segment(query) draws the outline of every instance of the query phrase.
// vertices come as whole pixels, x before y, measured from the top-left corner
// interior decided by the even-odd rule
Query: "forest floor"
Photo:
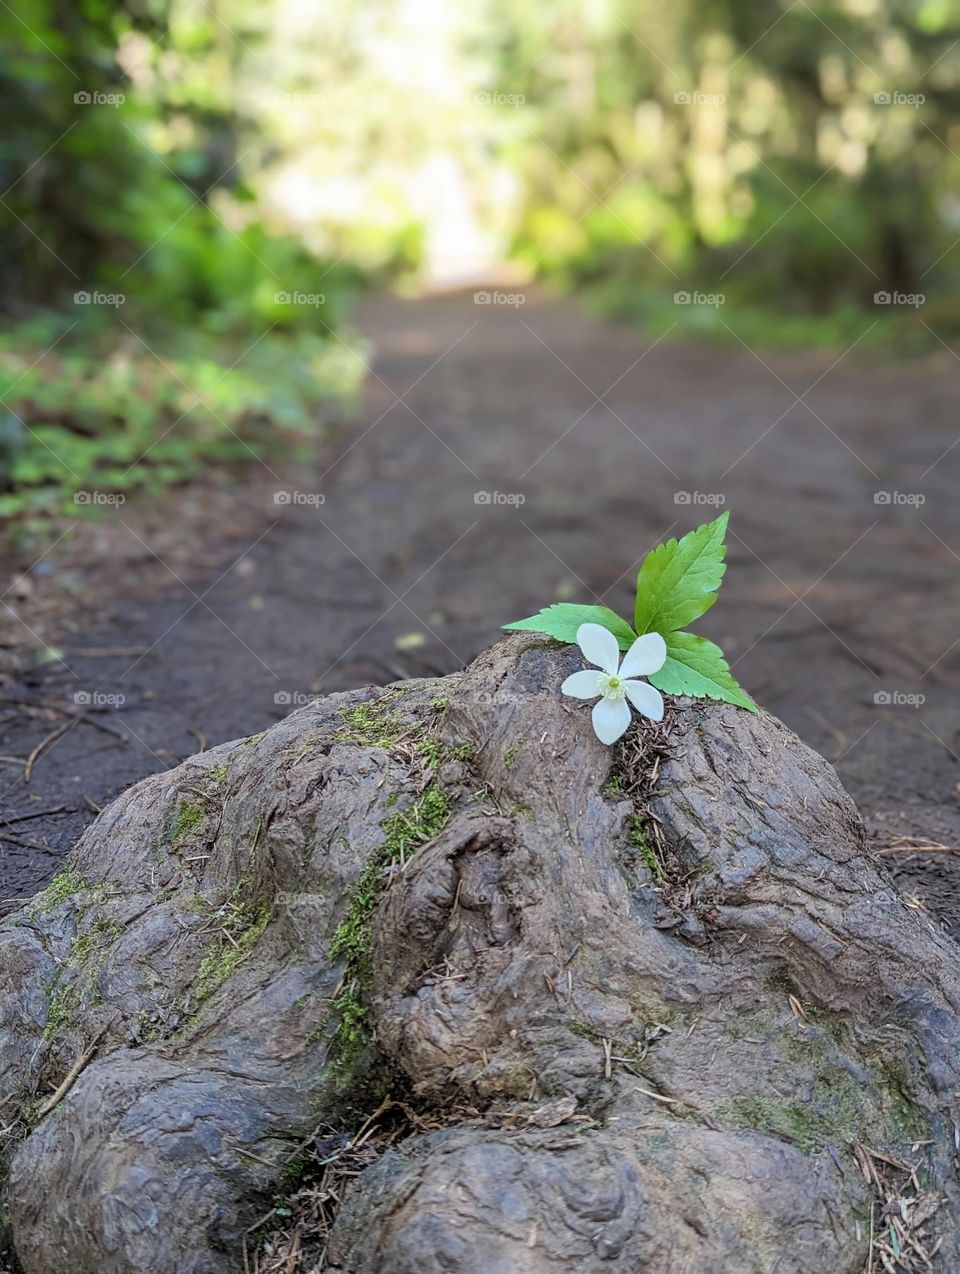
[[[745,688],[834,764],[865,815],[873,846],[897,873],[903,887],[960,933],[960,640],[957,602],[960,577],[960,436],[956,419],[957,357],[946,349],[921,361],[885,362],[857,350],[767,356],[746,348],[659,341],[588,318],[575,304],[529,292],[523,305],[476,305],[472,293],[409,301],[379,296],[362,306],[357,323],[374,350],[361,416],[293,471],[268,457],[228,492],[176,491],[160,521],[130,507],[107,511],[96,532],[69,530],[24,577],[6,563],[6,644],[43,641],[59,655],[8,676],[0,690],[0,901],[9,908],[48,881],[95,811],[143,775],[170,767],[202,746],[262,730],[311,694],[457,669],[498,636],[500,625],[553,600],[601,600],[629,617],[636,568],[649,547],[730,509],[729,571],[718,605],[696,627],[720,642]],[[86,536],[86,559],[69,549],[72,534]]]

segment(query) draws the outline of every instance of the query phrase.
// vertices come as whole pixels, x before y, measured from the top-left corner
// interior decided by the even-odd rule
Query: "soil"
[[[960,823],[958,749],[960,657],[955,588],[960,558],[955,355],[946,350],[920,362],[880,362],[855,350],[769,356],[743,348],[663,342],[588,318],[572,303],[529,292],[522,306],[477,306],[471,293],[411,301],[383,296],[367,302],[357,320],[375,352],[361,417],[292,474],[255,468],[230,494],[230,518],[185,518],[178,548],[175,514],[162,533],[138,530],[130,509],[105,512],[97,560],[78,565],[66,539],[4,597],[13,631],[27,624],[60,654],[7,679],[0,694],[1,899],[10,907],[48,881],[95,811],[135,781],[209,745],[261,730],[315,693],[456,670],[497,637],[500,625],[555,599],[598,599],[629,616],[635,568],[650,546],[714,516],[721,500],[732,513],[728,574],[718,606],[696,627],[722,644],[746,689],[833,763],[864,814],[875,845],[906,890],[960,934]],[[25,782],[24,759],[48,738]]]

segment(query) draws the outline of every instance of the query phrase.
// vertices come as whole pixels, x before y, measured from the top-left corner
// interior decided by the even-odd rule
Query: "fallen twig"
[[[37,1112],[37,1120],[42,1119],[52,1111],[65,1096],[93,1056],[102,1038],[116,1018],[112,1017],[108,1023],[101,1029],[70,1069],[62,1082]]]
[[[54,743],[78,722],[83,718],[75,717],[62,723],[40,741],[28,756],[24,771],[23,780],[25,784],[30,782],[34,765],[44,751]]]
[[[77,812],[75,807],[62,806],[16,815],[5,818],[0,818],[0,823],[6,826],[11,826],[16,823],[28,821],[43,817],[61,814],[68,814]]]

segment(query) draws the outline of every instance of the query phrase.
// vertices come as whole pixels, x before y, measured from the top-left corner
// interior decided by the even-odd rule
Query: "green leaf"
[[[648,680],[663,693],[718,699],[756,712],[756,705],[735,680],[719,647],[711,641],[688,632],[672,632],[665,635],[667,658],[665,664],[657,673],[649,675]]]
[[[569,644],[575,643],[577,631],[583,623],[597,623],[612,632],[622,650],[627,650],[637,637],[627,622],[605,606],[564,603],[555,603],[542,609],[537,615],[504,625],[504,629],[531,631],[547,634]]]
[[[679,540],[672,539],[654,548],[646,557],[638,573],[635,618],[636,631],[640,634],[655,631],[664,635],[684,627],[704,613],[714,604],[725,569],[723,562],[726,551],[724,540],[729,513],[725,512],[714,521],[703,525]]]

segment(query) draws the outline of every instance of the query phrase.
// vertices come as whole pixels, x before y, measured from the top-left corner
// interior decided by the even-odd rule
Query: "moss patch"
[[[387,869],[408,859],[421,846],[441,831],[450,816],[450,799],[440,784],[434,780],[411,807],[391,814],[381,824],[385,840],[365,866],[352,891],[347,911],[332,940],[330,951],[332,959],[346,959],[347,967],[343,988],[336,1002],[338,1024],[331,1046],[334,1071],[346,1075],[371,1040],[368,1018],[368,1008],[372,974],[372,923]]]
[[[784,1101],[759,1093],[740,1098],[720,1113],[733,1118],[737,1124],[779,1136],[809,1154],[821,1150],[828,1144],[844,1144],[861,1137],[870,1120],[869,1102],[865,1100],[850,1076],[838,1070],[834,1074],[835,1083],[818,1090],[818,1104]]]
[[[179,806],[173,824],[171,832],[174,844],[196,835],[203,826],[206,818],[205,808],[199,803],[184,800]]]
[[[808,1153],[870,1137],[873,1144],[900,1145],[929,1136],[923,1110],[911,1099],[909,1078],[905,1066],[888,1058],[864,1059],[848,1039],[838,1044],[835,1020],[832,1032],[809,1021],[809,1017],[799,1036],[767,1027],[764,1038],[779,1051],[783,1062],[771,1071],[771,1080],[780,1072],[781,1088],[799,1073],[804,1077],[804,1088],[782,1098],[768,1090],[739,1097],[714,1113],[736,1124],[781,1137]],[[747,1020],[744,1038],[762,1033],[763,1025]]]
[[[887,1060],[878,1064],[875,1070],[875,1079],[881,1095],[881,1103],[886,1123],[892,1135],[906,1141],[921,1140],[929,1135],[928,1123],[921,1108],[910,1096],[910,1082],[906,1067],[898,1060]]]
[[[427,769],[437,770],[443,764],[449,761],[458,761],[465,762],[471,760],[474,754],[473,747],[468,743],[455,748],[451,748],[433,738],[429,738],[416,743],[413,749],[416,755],[424,761]]]
[[[193,1005],[198,1009],[221,987],[245,959],[265,931],[270,918],[270,905],[266,902],[247,901],[228,903],[228,913],[221,928],[220,937],[213,950],[202,960],[192,991]]]
[[[390,705],[402,696],[403,691],[395,690],[388,692],[376,700],[367,701],[342,709],[339,716],[344,728],[333,735],[334,740],[354,742],[369,747],[392,747],[410,730],[410,726],[399,718]]]
[[[77,935],[66,960],[51,980],[48,987],[47,1020],[41,1037],[48,1042],[75,1026],[78,1012],[85,1002],[93,1002],[97,999],[96,982],[105,962],[109,946],[122,930],[122,925],[101,915],[86,931]]]
[[[71,982],[62,987],[56,985],[52,986],[47,1008],[47,1020],[42,1033],[43,1040],[49,1042],[59,1035],[65,1033],[73,1028],[76,1016],[83,998],[83,994],[79,986]]]
[[[619,800],[626,799],[628,795],[624,787],[622,778],[619,773],[614,773],[605,784],[602,790],[603,795],[612,799]]]
[[[41,916],[47,914],[66,899],[82,891],[92,890],[95,886],[82,878],[78,873],[67,871],[56,876],[34,899],[30,905],[30,910],[34,915]]]
[[[446,755],[444,747],[436,738],[428,738],[417,742],[414,746],[414,753],[425,762],[427,768],[436,770],[444,760]]]
[[[663,867],[647,834],[645,820],[640,814],[633,814],[630,819],[629,826],[629,844],[631,857],[640,859],[658,881],[663,878]]]
[[[771,1133],[810,1152],[822,1147],[826,1140],[836,1137],[836,1130],[823,1127],[823,1122],[799,1104],[780,1102],[763,1094],[759,1093],[737,1099],[721,1112],[734,1120],[738,1124],[767,1134]]]

